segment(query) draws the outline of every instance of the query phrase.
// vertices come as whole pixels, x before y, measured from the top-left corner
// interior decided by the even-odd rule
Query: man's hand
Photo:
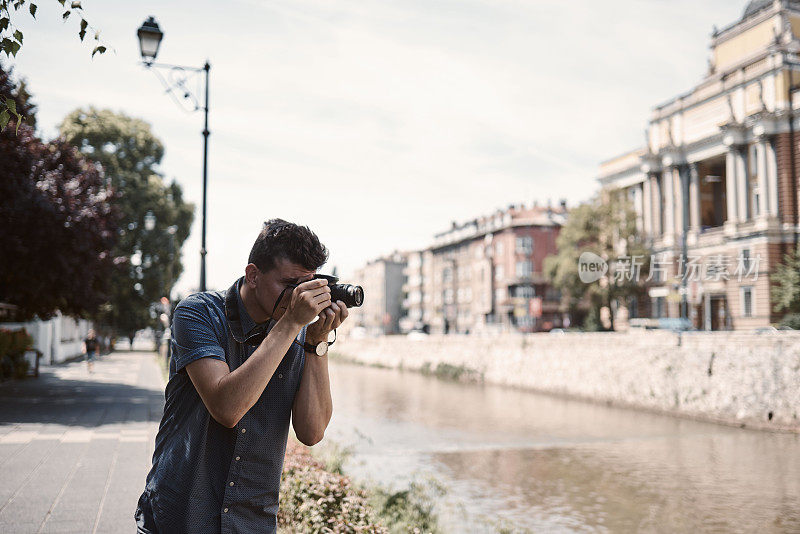
[[[308,326],[306,333],[307,340],[312,344],[316,344],[328,340],[329,333],[340,326],[342,322],[346,319],[349,313],[345,304],[341,301],[336,301],[335,303],[331,302],[329,306],[322,310],[318,315],[319,319],[314,323]]]
[[[309,323],[324,310],[331,305],[330,290],[328,286],[328,281],[324,279],[314,279],[298,285],[293,291],[284,316],[288,320],[301,327]]]

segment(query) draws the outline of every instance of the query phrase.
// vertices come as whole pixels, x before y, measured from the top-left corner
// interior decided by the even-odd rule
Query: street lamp
[[[148,211],[144,217],[144,224],[145,230],[149,231],[153,231],[155,228],[156,218],[152,211]]]
[[[202,201],[202,214],[200,280],[200,291],[206,291],[206,277],[205,258],[207,253],[206,246],[207,179],[208,139],[210,132],[208,128],[209,106],[209,77],[210,65],[208,61],[201,67],[189,67],[155,62],[163,35],[155,19],[151,16],[142,25],[137,32],[143,65],[155,73],[170,94],[180,104],[178,97],[191,100],[193,107],[192,111],[204,110],[203,145],[203,178]],[[196,73],[205,72],[205,84],[204,105],[201,106],[191,90],[186,85],[185,71]],[[174,76],[168,81],[159,74],[158,69],[165,69],[170,71]]]
[[[146,62],[151,62],[155,60],[163,35],[155,19],[151,16],[144,22],[137,32],[140,44],[140,50],[142,58]]]

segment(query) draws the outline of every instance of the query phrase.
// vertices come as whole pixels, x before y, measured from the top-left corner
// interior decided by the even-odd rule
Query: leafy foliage
[[[7,59],[16,56],[22,48],[24,35],[20,29],[15,26],[12,19],[25,10],[35,19],[38,11],[38,3],[28,0],[0,0],[0,59],[4,53]],[[62,20],[66,22],[73,14],[80,19],[78,36],[83,42],[88,30],[92,31],[95,43],[91,55],[106,53],[107,48],[100,39],[100,31],[91,26],[83,15],[83,10],[80,1],[71,1],[68,6],[66,0],[58,0],[62,10]],[[15,102],[0,98],[0,131],[4,130],[13,116],[18,129],[23,122],[24,115],[14,106]]]
[[[375,513],[368,503],[368,497],[365,491],[354,487],[349,478],[340,474],[326,471],[323,463],[313,458],[296,443],[290,441],[285,460],[280,492],[281,496],[281,505],[278,515],[278,525],[280,533],[309,532],[346,533],[374,533],[387,534],[388,530],[375,522]]]
[[[32,347],[33,343],[33,338],[29,335],[25,329],[12,330],[4,329],[0,329],[0,379],[17,378],[22,378],[27,375],[28,367],[28,363],[24,356],[24,352]]]
[[[774,303],[774,311],[779,312],[783,311],[795,314],[800,313],[800,246],[799,249],[784,255],[783,262],[778,265],[775,272],[771,278],[773,284],[771,290]]]
[[[18,320],[35,316],[48,317],[58,310],[66,314],[83,315],[94,311],[105,298],[113,260],[109,252],[116,240],[116,212],[113,207],[114,193],[107,185],[99,169],[61,138],[46,144],[38,138],[30,126],[24,124],[0,132],[0,248],[3,252],[3,260],[0,264],[0,301],[18,305]],[[17,109],[27,114],[31,107],[6,72],[0,70],[0,98],[14,102]]]
[[[165,183],[158,169],[165,150],[161,141],[153,135],[149,124],[141,120],[107,110],[90,109],[76,109],[64,119],[59,128],[62,135],[104,170],[105,175],[119,194],[116,204],[121,213],[119,240],[112,254],[126,259],[114,268],[111,278],[112,293],[97,318],[99,322],[110,327],[118,334],[132,338],[136,331],[155,324],[151,311],[162,296],[168,295],[182,271],[180,248],[188,236],[193,218],[193,205],[184,202],[181,187],[175,182]],[[149,214],[155,217],[155,226],[153,230],[146,229],[145,217]]]
[[[583,326],[594,329],[601,329],[599,308],[606,306],[611,310],[610,304],[615,300],[622,301],[643,291],[640,281],[646,279],[649,262],[649,252],[636,229],[636,216],[629,201],[614,194],[604,194],[571,210],[567,222],[561,229],[556,242],[558,253],[545,259],[545,271],[554,287],[562,293],[562,307],[578,316],[580,305],[589,304],[588,322]],[[607,274],[597,282],[587,284],[580,280],[578,268],[579,258],[583,252],[591,252],[604,259],[610,265]],[[638,282],[635,276],[626,276],[615,274],[631,269],[633,257],[643,259]]]

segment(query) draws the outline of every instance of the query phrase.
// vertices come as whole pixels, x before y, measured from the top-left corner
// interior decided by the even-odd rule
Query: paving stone
[[[95,364],[95,373],[89,374],[83,362],[42,368],[40,378],[0,384],[0,465],[3,475],[0,479],[0,533],[73,532],[79,533],[133,531],[134,527],[133,513],[151,463],[153,442],[163,408],[163,379],[153,354],[144,352],[118,352],[103,358]]]

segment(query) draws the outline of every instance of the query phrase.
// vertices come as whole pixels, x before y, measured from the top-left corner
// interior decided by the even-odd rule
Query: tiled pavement
[[[133,513],[150,465],[155,434],[163,409],[163,380],[153,352],[116,352],[95,363],[94,373],[89,374],[84,362],[42,368],[40,377],[0,384],[0,532],[17,534],[32,533],[120,533],[135,532]]]

